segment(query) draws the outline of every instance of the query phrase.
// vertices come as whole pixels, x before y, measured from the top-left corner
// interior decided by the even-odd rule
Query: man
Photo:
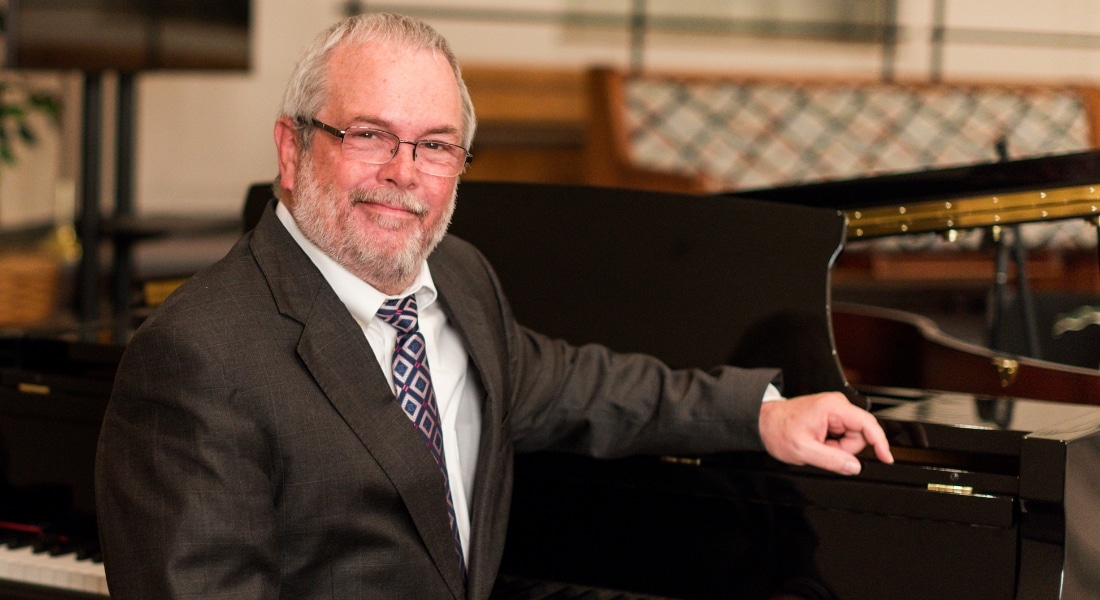
[[[768,370],[671,371],[648,356],[619,355],[599,346],[571,347],[517,325],[488,263],[465,242],[444,236],[476,123],[455,59],[443,39],[423,23],[398,15],[369,14],[337,24],[306,50],[291,79],[275,131],[279,165],[278,200],[224,259],[190,279],[134,335],[119,370],[97,455],[97,500],[111,598],[486,598],[492,588],[502,552],[510,495],[513,449],[562,449],[603,456],[670,451],[683,453],[762,448],[782,460],[853,474],[860,470],[853,454],[871,443],[881,461],[892,461],[882,430],[871,416],[835,393],[761,403],[778,373]]]

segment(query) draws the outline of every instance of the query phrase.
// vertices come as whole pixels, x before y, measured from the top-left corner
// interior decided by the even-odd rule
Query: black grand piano
[[[843,246],[849,219],[842,210],[744,198],[704,197],[582,187],[464,182],[452,231],[476,243],[491,259],[522,323],[578,343],[598,341],[617,349],[653,353],[675,366],[709,366],[720,363],[782,367],[789,394],[838,389],[874,411],[890,432],[898,464],[885,466],[865,456],[863,473],[853,479],[785,465],[755,453],[696,456],[645,456],[609,461],[549,452],[518,456],[512,520],[496,598],[800,598],[804,599],[1011,598],[1100,598],[1100,409],[1083,396],[1076,402],[888,386],[858,389],[847,382],[835,348],[829,270]],[[64,439],[76,469],[6,470],[5,499],[48,488],[74,488],[61,512],[88,515],[85,488],[91,480],[89,430],[101,410],[120,343],[68,339],[32,334],[5,339],[0,387],[0,429],[10,464],[26,453],[24,431],[47,422],[53,436]],[[6,570],[0,549],[0,598],[104,598],[102,592],[71,591]],[[28,522],[8,521],[42,538],[54,518],[33,514]],[[595,293],[609,308],[599,315],[576,308]],[[56,432],[63,422],[76,425],[80,436]],[[1071,373],[1097,385],[1100,373]],[[48,533],[75,539],[77,528]]]
[[[453,231],[474,241],[494,263],[521,322],[576,342],[600,341],[619,349],[652,353],[675,365],[706,366],[722,362],[783,367],[791,393],[847,388],[854,402],[867,403],[890,430],[899,464],[886,466],[867,458],[862,475],[852,479],[778,464],[760,455],[638,457],[610,462],[550,453],[517,457],[516,490],[504,568],[506,577],[579,583],[674,598],[1100,598],[1100,405],[1100,374],[1057,368],[1022,358],[1027,378],[1070,374],[1085,379],[1078,404],[917,389],[850,389],[832,345],[828,269],[843,245],[849,221],[841,210],[727,198],[704,198],[608,190],[466,183]],[[575,309],[591,292],[610,300],[611,311],[595,316]]]

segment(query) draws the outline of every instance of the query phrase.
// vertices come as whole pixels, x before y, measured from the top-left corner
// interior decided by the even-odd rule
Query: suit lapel
[[[448,236],[429,259],[432,277],[439,291],[441,302],[449,323],[461,336],[469,355],[480,375],[487,395],[491,398],[501,398],[503,393],[505,356],[500,340],[504,340],[504,332],[500,327],[500,310],[494,291],[486,285],[484,290],[474,288],[471,282],[487,280],[483,264],[461,259],[450,247],[456,241]]]
[[[416,527],[443,578],[457,599],[466,596],[447,516],[443,477],[433,457],[396,402],[387,378],[380,368],[360,328],[319,272],[282,225],[270,207],[256,228],[251,245],[256,259],[266,277],[281,311],[302,323],[303,329],[298,346],[298,354],[336,410],[361,441],[401,495]],[[424,481],[439,482],[433,489],[425,489]]]
[[[461,336],[485,394],[483,401],[481,435],[473,503],[471,507],[471,539],[469,545],[467,590],[470,598],[488,597],[494,583],[505,536],[507,510],[510,503],[511,457],[505,425],[507,404],[504,397],[506,356],[502,343],[505,333],[500,327],[501,313],[494,290],[482,283],[483,290],[473,286],[473,282],[488,282],[483,263],[471,261],[469,253],[459,253],[452,250],[453,238],[446,238],[429,260],[432,276],[439,292],[441,304],[450,324]]]

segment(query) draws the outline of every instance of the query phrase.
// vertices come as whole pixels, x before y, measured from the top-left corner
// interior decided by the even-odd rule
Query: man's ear
[[[279,178],[279,184],[284,190],[293,192],[296,179],[296,171],[298,163],[299,149],[298,128],[291,119],[283,117],[276,120],[274,131],[275,142],[278,156]]]

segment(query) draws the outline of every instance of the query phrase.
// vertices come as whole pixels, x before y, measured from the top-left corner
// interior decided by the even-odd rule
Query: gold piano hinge
[[[903,205],[871,207],[846,212],[849,239],[880,237],[923,232],[986,227],[1000,227],[1006,225],[1073,218],[1095,219],[1100,211],[1100,184],[1021,192],[961,198],[944,201],[932,201]]]
[[[48,385],[27,383],[18,383],[17,388],[19,392],[31,394],[46,395],[50,394],[50,388]]]
[[[968,496],[973,494],[973,486],[960,486],[944,484],[929,483],[927,486],[928,491]]]
[[[1012,359],[1005,357],[993,357],[992,363],[998,374],[1001,386],[1004,388],[1011,386],[1014,382],[1018,373],[1018,369],[1019,365],[1017,360]]]
[[[687,465],[692,466],[701,466],[701,458],[678,457],[674,456],[661,456],[660,460],[667,463]]]

